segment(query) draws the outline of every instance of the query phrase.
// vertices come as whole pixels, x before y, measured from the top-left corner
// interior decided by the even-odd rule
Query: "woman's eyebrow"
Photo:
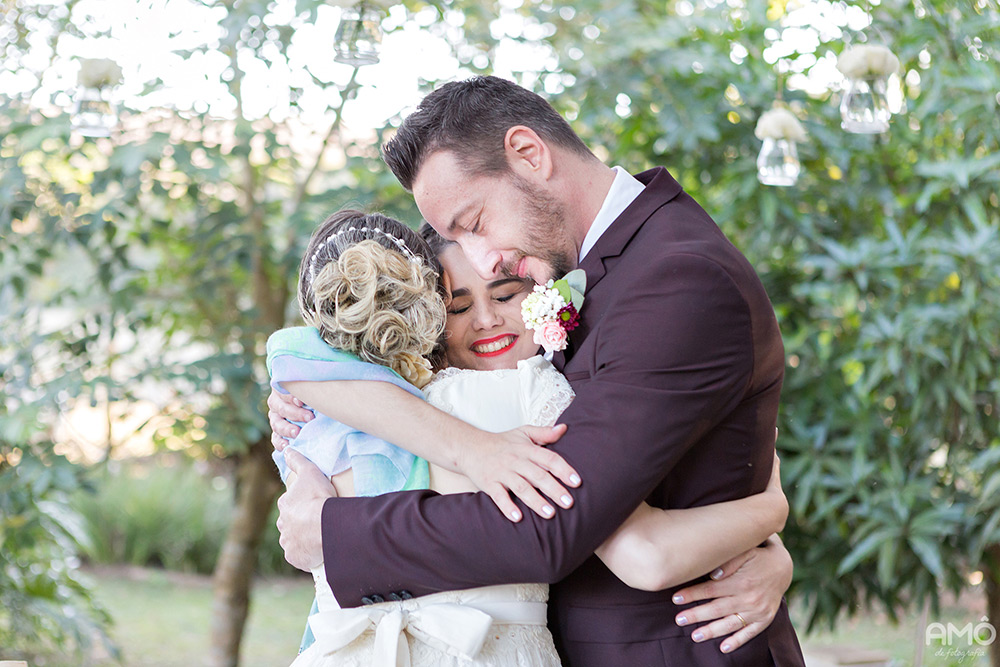
[[[505,278],[490,282],[487,287],[488,289],[492,289],[503,286],[509,283],[518,283],[523,285],[525,281],[519,278],[509,277],[511,278]]]
[[[452,290],[451,295],[453,299],[459,297],[470,296],[470,290],[466,288],[460,288],[455,290]]]

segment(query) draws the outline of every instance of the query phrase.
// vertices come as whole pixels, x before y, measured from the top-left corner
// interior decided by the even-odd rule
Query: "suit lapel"
[[[645,190],[630,204],[601,236],[579,265],[587,274],[586,296],[590,295],[594,286],[602,280],[606,273],[605,260],[620,255],[631,239],[654,212],[673,199],[682,192],[682,188],[665,168],[658,167],[639,174],[635,177],[646,186]],[[569,337],[567,349],[563,352],[556,352],[553,357],[553,364],[561,373],[572,357],[573,349],[582,343],[577,332],[572,332]],[[580,317],[587,319],[586,299]]]
[[[603,260],[620,255],[630,240],[655,211],[680,194],[682,188],[665,168],[657,167],[635,176],[639,181],[646,185],[645,189],[622,213],[602,235],[580,264],[587,274],[587,288],[588,292],[603,278],[606,272]]]

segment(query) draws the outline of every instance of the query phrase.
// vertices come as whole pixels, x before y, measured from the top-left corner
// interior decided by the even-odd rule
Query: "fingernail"
[[[561,496],[560,500],[564,507],[568,507],[570,506],[572,502],[572,498],[568,495],[564,495],[562,496]]]
[[[580,477],[576,474],[572,474],[570,477],[570,482],[574,485],[579,485],[581,481]]]
[[[704,640],[704,636],[703,632],[699,631],[695,631],[692,635],[692,639],[696,642],[700,642]]]
[[[517,521],[521,520],[521,514],[519,511],[515,510],[513,511],[512,511],[510,517],[511,515],[512,520]]]
[[[710,575],[710,577],[714,580],[721,578],[724,573],[722,569],[720,568],[715,569]]]
[[[688,621],[684,615],[683,615],[676,617],[676,621],[677,625],[681,626],[685,625],[689,622]]]
[[[554,510],[551,506],[547,505],[546,505],[542,507],[542,512],[544,516],[549,517],[553,515],[554,514]]]
[[[685,601],[683,595],[677,594],[672,597],[672,601],[676,604],[681,604]]]
[[[731,651],[732,649],[731,645],[727,644],[723,644],[720,648],[722,652],[727,653]]]

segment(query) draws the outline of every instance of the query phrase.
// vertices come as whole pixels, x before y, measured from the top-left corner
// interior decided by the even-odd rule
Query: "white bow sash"
[[[471,660],[478,654],[488,634],[493,619],[489,614],[469,606],[441,602],[410,610],[400,607],[388,608],[371,606],[327,611],[312,615],[309,619],[309,624],[316,638],[316,649],[324,655],[340,649],[349,644],[367,630],[375,628],[375,637],[372,667],[410,667],[409,646],[404,633],[448,653],[454,653]]]

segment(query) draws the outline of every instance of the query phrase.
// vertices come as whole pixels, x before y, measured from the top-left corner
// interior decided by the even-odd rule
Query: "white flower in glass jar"
[[[121,83],[123,73],[119,65],[113,60],[105,58],[92,59],[85,58],[80,60],[80,67],[78,78],[79,85],[90,88],[101,88],[113,86]]]
[[[900,63],[897,57],[885,46],[864,44],[847,48],[838,56],[837,67],[847,78],[860,79],[887,76],[899,71]]]
[[[762,140],[766,138],[777,139],[784,139],[792,141],[804,141],[807,137],[806,132],[800,122],[792,112],[782,107],[775,107],[763,113],[759,118],[754,131],[756,137]]]

